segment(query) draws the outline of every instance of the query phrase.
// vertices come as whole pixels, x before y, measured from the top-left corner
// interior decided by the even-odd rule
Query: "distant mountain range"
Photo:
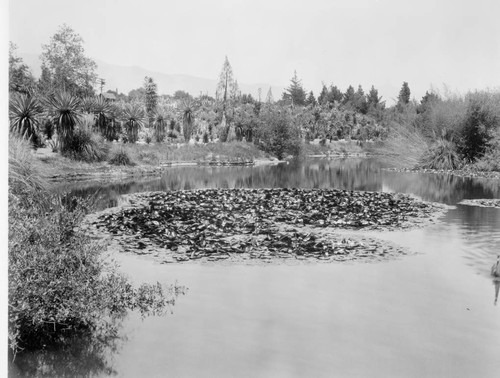
[[[100,78],[104,78],[106,82],[104,89],[116,90],[127,95],[130,90],[142,87],[145,76],[153,77],[158,86],[158,90],[159,94],[172,94],[178,90],[183,90],[196,97],[201,93],[213,96],[215,95],[217,80],[197,77],[189,75],[179,74],[170,74],[152,71],[136,66],[124,66],[109,64],[99,60],[94,60],[98,66],[97,71]],[[262,88],[261,99],[264,101],[270,86],[275,100],[279,99],[284,90],[284,86],[271,85],[267,83],[252,84],[238,83],[242,93],[250,93],[254,98],[258,98],[258,89]],[[34,76],[38,78],[41,73],[41,62],[38,55],[30,53],[19,53],[25,64],[29,66]]]

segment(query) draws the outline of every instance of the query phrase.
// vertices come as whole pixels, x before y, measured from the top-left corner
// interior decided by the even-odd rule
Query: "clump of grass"
[[[383,160],[388,164],[397,168],[408,167],[414,167],[419,165],[421,158],[428,149],[428,143],[421,133],[410,124],[405,123],[399,124],[395,122],[391,122],[389,126],[389,135],[386,140],[367,149],[368,152],[375,153],[383,155]]]
[[[450,141],[442,139],[436,142],[422,157],[420,163],[417,165],[421,168],[427,169],[448,170],[454,170],[462,168],[462,161],[459,154],[457,153],[455,145]]]
[[[10,133],[9,138],[9,189],[12,195],[20,195],[26,199],[37,199],[40,203],[43,198],[42,193],[46,190],[47,184],[40,176],[39,168],[33,155],[30,142]]]
[[[127,152],[122,148],[117,151],[114,152],[108,161],[109,164],[121,166],[132,166],[136,164],[131,160],[131,159]]]
[[[109,150],[109,146],[102,136],[94,133],[89,129],[82,126],[75,130],[71,138],[67,141],[66,148],[63,154],[68,157],[75,160],[84,161],[89,163],[94,162],[98,162],[106,160]]]

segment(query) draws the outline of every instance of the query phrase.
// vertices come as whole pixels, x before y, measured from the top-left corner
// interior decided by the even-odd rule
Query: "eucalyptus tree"
[[[82,97],[95,94],[93,87],[97,79],[97,65],[93,60],[85,56],[82,37],[66,24],[63,24],[51,38],[48,44],[42,45],[42,73],[44,69],[47,77],[50,77],[52,87],[56,90],[62,91]]]

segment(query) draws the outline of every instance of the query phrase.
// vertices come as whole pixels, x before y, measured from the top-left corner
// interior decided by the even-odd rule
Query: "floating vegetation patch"
[[[458,203],[464,205],[472,206],[485,207],[491,207],[495,208],[500,209],[500,199],[465,199]]]
[[[403,253],[401,248],[393,247],[385,242],[354,236],[343,236],[332,232],[338,229],[357,230],[361,229],[378,230],[404,228],[430,221],[443,211],[438,205],[423,202],[406,195],[374,192],[363,192],[328,189],[282,189],[214,189],[145,193],[127,196],[130,206],[108,210],[95,216],[91,221],[94,227],[112,235],[127,250],[140,254],[151,254],[164,262],[177,262],[201,259],[211,261],[231,259],[254,259],[269,260],[275,258],[343,260],[361,257],[393,255]]]

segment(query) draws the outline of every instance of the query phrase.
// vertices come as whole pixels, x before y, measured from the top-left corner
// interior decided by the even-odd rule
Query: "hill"
[[[95,60],[98,66],[98,76],[106,80],[105,90],[112,89],[126,94],[131,90],[141,87],[145,76],[153,77],[158,86],[158,92],[161,94],[172,94],[177,90],[184,90],[195,96],[201,93],[214,96],[217,84],[217,80],[204,78],[183,74],[170,74],[152,71],[136,66],[123,66],[111,64],[98,60]],[[262,87],[262,93],[261,97],[263,101],[270,86],[271,86],[275,99],[279,98],[284,90],[284,86],[271,85],[267,83],[249,84],[243,83],[239,83],[240,88],[242,93],[249,93],[256,98],[258,97],[258,89]],[[19,55],[30,68],[35,77],[39,77],[41,72],[41,63],[38,55],[30,53],[19,53]]]

